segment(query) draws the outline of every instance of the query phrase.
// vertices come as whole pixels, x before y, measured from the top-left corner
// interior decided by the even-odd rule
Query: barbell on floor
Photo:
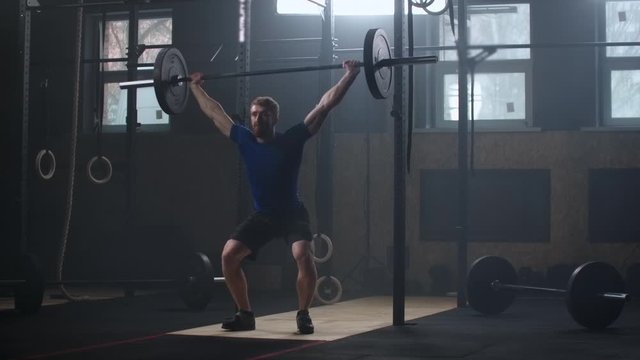
[[[506,310],[514,302],[516,291],[527,290],[560,294],[564,294],[567,308],[574,320],[581,325],[592,330],[601,330],[612,324],[619,316],[625,303],[630,300],[630,296],[625,291],[624,279],[612,265],[597,261],[588,262],[576,268],[569,280],[567,290],[520,285],[516,284],[518,277],[515,269],[508,260],[497,256],[485,256],[478,259],[471,265],[467,279],[467,296],[469,305],[478,312],[489,315],[498,314]]]
[[[186,106],[189,94],[189,90],[185,83],[190,81],[185,59],[177,48],[164,48],[159,53],[154,64],[153,79],[123,82],[118,85],[122,89],[133,89],[153,86],[159,104],[164,112],[171,115],[183,112]],[[438,56],[429,56],[392,58],[389,41],[386,32],[381,29],[374,28],[367,31],[364,42],[363,51],[363,59],[358,65],[364,68],[367,85],[374,98],[379,99],[387,98],[392,93],[392,67],[400,65],[434,63],[438,61]],[[325,65],[252,71],[233,73],[209,74],[203,76],[204,80],[243,77],[288,73],[338,69],[343,68],[341,64]]]
[[[28,314],[37,312],[42,304],[44,292],[47,286],[65,285],[72,286],[111,286],[121,287],[128,291],[137,287],[168,287],[177,288],[181,298],[189,309],[199,311],[204,310],[214,296],[214,283],[224,282],[224,277],[215,277],[212,264],[205,254],[196,252],[186,260],[175,279],[145,279],[133,280],[129,279],[117,280],[73,280],[45,282],[43,273],[35,256],[31,254],[24,255],[19,270],[22,278],[14,280],[0,280],[0,287],[13,288],[14,292],[15,309],[21,313]]]

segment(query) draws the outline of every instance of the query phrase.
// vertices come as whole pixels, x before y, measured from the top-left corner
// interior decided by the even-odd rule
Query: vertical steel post
[[[321,130],[318,139],[317,145],[318,147],[316,163],[316,209],[317,227],[318,231],[326,234],[331,238],[333,234],[333,146],[334,141],[333,134],[333,122],[329,119]],[[319,63],[324,64],[332,64],[334,61],[334,48],[333,44],[335,31],[334,23],[333,0],[327,0],[325,4],[322,25],[322,36]],[[321,95],[325,92],[332,86],[333,82],[332,71],[327,74],[319,74],[318,78],[319,92]]]
[[[251,12],[252,0],[238,0],[238,49],[237,72],[244,72],[250,71],[251,67],[250,61],[251,49]],[[238,173],[237,182],[238,207],[237,210],[237,223],[240,223],[248,214],[252,205],[246,183],[246,177],[244,171],[244,166],[242,160],[238,156],[237,169]],[[238,77],[236,85],[236,112],[238,119],[234,119],[243,122],[247,120],[247,112],[250,102],[250,77]]]
[[[126,129],[125,156],[128,164],[125,176],[126,180],[125,184],[126,188],[126,198],[125,202],[126,206],[126,223],[131,226],[133,211],[133,205],[135,203],[133,187],[135,186],[135,161],[134,156],[135,140],[135,136],[138,124],[137,101],[137,89],[129,89],[127,92],[127,106]],[[127,63],[127,81],[137,80],[137,68],[138,56],[137,52],[138,38],[138,6],[136,2],[132,2],[129,9],[129,23]]]
[[[468,152],[468,70],[467,66],[468,54],[467,14],[465,0],[458,0],[458,92],[459,96],[458,133],[458,183],[459,189],[458,238],[457,261],[458,259],[457,294],[457,307],[466,307],[466,298],[465,289],[467,269],[468,218],[468,175],[469,171],[468,166],[469,161]]]
[[[404,118],[405,109],[404,102],[405,97],[404,90],[404,66],[395,66],[393,70],[394,74],[394,91],[392,115],[394,119],[394,174],[393,241],[393,326],[405,325],[405,260],[406,252],[405,206],[406,202],[405,195],[405,173]],[[403,58],[404,42],[404,8],[405,0],[395,0],[394,21],[394,58]]]
[[[31,11],[27,10],[26,0],[20,0],[19,11],[20,20],[19,23],[19,39],[20,53],[22,68],[22,86],[21,90],[22,94],[21,113],[21,144],[20,199],[20,243],[19,248],[21,253],[27,252],[29,232],[28,234],[29,176],[29,113],[30,91],[30,52],[31,30]]]

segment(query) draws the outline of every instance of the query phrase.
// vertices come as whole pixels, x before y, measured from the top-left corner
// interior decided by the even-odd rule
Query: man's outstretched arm
[[[233,120],[228,115],[217,101],[208,96],[208,95],[201,86],[203,82],[202,77],[202,73],[194,73],[189,77],[192,79],[189,86],[193,94],[197,101],[200,108],[208,118],[212,120],[221,133],[228,137],[230,136],[231,129],[234,124]]]
[[[307,127],[309,132],[313,135],[317,133],[321,127],[329,112],[340,103],[346,93],[356,78],[360,70],[359,62],[354,60],[348,60],[343,63],[343,67],[347,70],[338,83],[328,90],[322,97],[316,106],[306,117],[304,122]]]

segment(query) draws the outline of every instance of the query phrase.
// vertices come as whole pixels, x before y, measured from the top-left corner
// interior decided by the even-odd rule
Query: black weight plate
[[[36,257],[32,254],[25,254],[21,262],[20,275],[24,281],[16,287],[14,300],[15,304],[15,309],[24,314],[29,314],[36,313],[40,308],[42,304],[44,291],[44,276]]]
[[[365,75],[368,87],[373,97],[377,99],[385,99],[392,93],[392,88],[393,71],[392,67],[382,67],[378,68],[376,65],[379,61],[391,58],[390,44],[385,30],[373,28],[367,31],[364,42],[363,51],[363,63],[365,71]]]
[[[185,60],[179,50],[175,48],[164,48],[159,52],[154,64],[154,72],[153,76],[155,93],[158,102],[164,112],[171,115],[183,112],[188,100],[189,94],[189,89],[186,82],[175,83],[174,80],[178,78],[183,78],[188,76],[188,72]]]
[[[469,305],[478,312],[490,315],[502,313],[505,310],[512,304],[515,298],[515,291],[508,289],[494,290],[491,285],[493,281],[498,280],[503,284],[517,284],[517,273],[515,269],[506,259],[496,256],[485,256],[476,260],[471,266],[467,276],[467,296]]]
[[[576,322],[589,329],[596,330],[600,330],[605,328],[614,322],[620,314],[624,305],[624,300],[608,299],[598,295],[606,292],[621,293],[625,291],[625,286],[623,278],[613,266],[607,263],[594,261],[586,263],[577,268],[572,275],[569,282],[566,299],[566,303],[568,310]]]
[[[204,310],[212,299],[214,290],[214,277],[213,268],[210,261],[207,256],[198,252],[191,255],[184,265],[180,281],[183,285],[180,291],[181,298],[189,309],[200,311]]]

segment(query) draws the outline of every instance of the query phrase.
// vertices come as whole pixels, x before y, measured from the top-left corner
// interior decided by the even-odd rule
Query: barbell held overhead
[[[177,48],[165,48],[160,51],[154,64],[154,74],[152,80],[139,80],[119,83],[120,89],[133,89],[153,86],[158,102],[165,113],[170,114],[177,114],[183,111],[188,100],[189,90],[185,84],[190,80],[185,59]],[[357,64],[363,67],[368,87],[375,99],[386,99],[392,92],[392,67],[401,65],[435,63],[439,60],[437,56],[426,56],[399,58],[392,58],[388,37],[384,30],[375,28],[367,31],[364,42],[363,51],[363,60]],[[317,71],[338,69],[342,68],[342,63],[326,65],[273,69],[231,73],[208,74],[203,76],[204,80],[244,77],[289,73]]]
[[[224,73],[203,75],[203,80],[258,76],[261,75],[270,75],[287,73],[316,71],[341,69],[343,64],[331,64],[329,65],[324,65],[288,68],[274,69],[258,70],[235,73]],[[437,62],[437,56],[422,56],[418,57],[391,59],[390,58],[377,61],[373,66],[376,69],[401,65],[433,62]],[[183,77],[172,80],[172,83],[178,83],[191,81],[190,77]],[[358,62],[357,66],[366,68],[367,66],[365,62]],[[128,84],[134,85],[137,81],[133,81],[129,83],[120,83],[121,87]],[[151,84],[151,80],[142,81],[137,83],[146,83]]]

